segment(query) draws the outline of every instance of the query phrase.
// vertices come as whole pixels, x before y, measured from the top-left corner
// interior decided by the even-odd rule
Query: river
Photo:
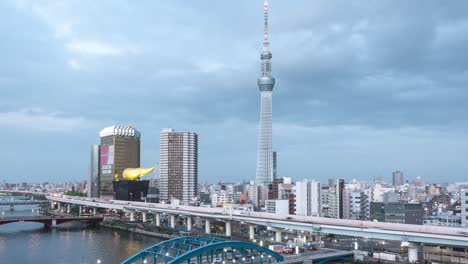
[[[99,259],[102,264],[115,263],[119,263],[144,248],[161,241],[161,239],[132,233],[126,231],[114,230],[104,227],[82,227],[78,224],[74,224],[68,223],[53,229],[48,230],[44,229],[41,223],[13,223],[4,225],[0,225],[0,263],[18,263],[71,264],[98,263]],[[4,217],[18,215],[33,215],[38,214],[37,210],[38,206],[16,206],[14,211],[10,211],[8,206],[0,206],[0,217]]]

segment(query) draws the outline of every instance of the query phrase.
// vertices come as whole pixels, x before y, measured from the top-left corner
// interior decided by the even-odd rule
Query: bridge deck
[[[79,216],[74,217],[64,216],[15,216],[11,217],[0,217],[0,224],[4,223],[19,222],[43,222],[55,220],[62,222],[75,221],[102,221],[104,217],[92,216],[87,217]]]
[[[0,201],[0,206],[17,205],[30,205],[43,204],[47,204],[50,202],[46,200],[13,200],[11,201]]]

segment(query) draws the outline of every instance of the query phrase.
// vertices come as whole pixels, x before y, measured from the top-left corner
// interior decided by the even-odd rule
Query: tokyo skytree
[[[270,51],[270,46],[268,28],[268,0],[264,0],[264,31],[263,50],[261,54],[261,76],[258,80],[258,85],[260,90],[261,96],[260,126],[257,158],[257,162],[255,184],[258,185],[264,185],[273,181],[273,162],[272,139],[272,92],[275,84],[275,80],[271,75],[271,62],[272,54]]]

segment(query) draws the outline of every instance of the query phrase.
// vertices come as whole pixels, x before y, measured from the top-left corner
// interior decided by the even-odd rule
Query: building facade
[[[468,227],[468,188],[463,188],[465,189],[460,189],[461,211],[460,216],[461,214],[461,223],[462,227]]]
[[[118,125],[105,128],[100,132],[101,145],[100,148],[100,197],[113,197],[114,193],[112,181],[116,180],[123,180],[123,171],[127,168],[136,168],[140,167],[140,132],[131,126],[122,126]]]
[[[266,200],[265,203],[265,208],[267,213],[280,214],[284,214],[282,215],[289,214],[289,201],[287,200]]]
[[[392,173],[392,181],[394,187],[395,185],[395,187],[403,185],[404,182],[403,173],[399,171],[396,171]]]
[[[371,220],[373,221],[393,223],[423,225],[423,211],[422,204],[418,203],[392,203],[372,202],[370,210],[371,210]]]
[[[87,191],[87,196],[89,197],[98,198],[100,195],[100,174],[99,170],[100,158],[100,146],[98,145],[92,145],[91,148],[91,153],[89,177]]]
[[[191,201],[196,198],[197,194],[198,178],[198,135],[191,132],[177,132],[172,129],[164,129],[160,135],[160,201],[169,202],[173,198],[180,200],[183,204],[187,204]]]
[[[350,209],[350,219],[364,220],[365,219],[366,211],[367,200],[365,195],[364,192],[354,191],[356,192],[351,192],[349,193]]]
[[[296,198],[295,207],[296,208],[295,215],[312,216],[320,216],[321,210],[321,184],[317,181],[312,181],[305,180],[296,182],[295,191],[295,200]]]

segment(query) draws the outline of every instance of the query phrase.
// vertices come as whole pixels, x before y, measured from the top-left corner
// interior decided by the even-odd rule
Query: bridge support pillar
[[[71,204],[67,204],[67,214],[70,214],[71,212]]]
[[[132,212],[130,212],[130,220],[131,222],[135,221],[135,214],[132,210]]]
[[[93,216],[96,216],[97,214],[97,209],[95,206],[93,209]]]
[[[414,263],[418,261],[418,244],[416,243],[409,243],[408,248],[408,260],[410,263]]]
[[[61,212],[62,208],[61,204],[62,203],[58,202],[58,211]]]
[[[187,231],[191,231],[192,229],[192,219],[189,215],[189,217],[187,217]]]
[[[79,207],[79,216],[81,216],[83,212],[83,207],[81,204]]]
[[[175,220],[176,216],[174,215],[170,215],[170,226],[173,230],[175,227]]]
[[[142,212],[142,222],[145,223],[147,222],[147,213],[146,212]]]
[[[253,225],[249,225],[249,238],[250,240],[254,240],[255,238],[255,226]]]
[[[209,219],[206,219],[205,222],[205,232],[208,236],[211,232],[211,224]]]
[[[158,226],[159,228],[160,224],[160,215],[161,214],[157,213],[155,215],[156,222],[156,226]]]
[[[50,209],[53,210],[54,210],[54,203],[52,200],[50,204]]]
[[[52,219],[51,223],[51,227],[56,227],[57,226],[56,219]]]
[[[279,243],[283,242],[282,241],[282,232],[280,230],[276,230],[275,233],[275,241]]]
[[[231,221],[226,221],[225,225],[225,229],[226,235],[227,237],[231,237],[232,236],[231,225]]]

